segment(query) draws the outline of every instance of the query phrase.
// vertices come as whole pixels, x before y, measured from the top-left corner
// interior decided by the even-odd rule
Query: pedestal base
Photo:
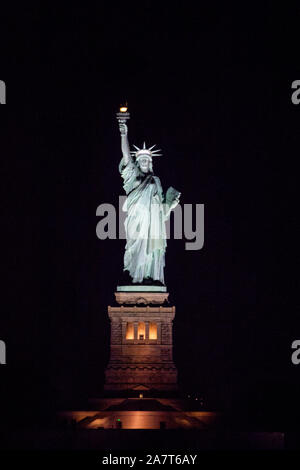
[[[161,305],[168,302],[168,298],[169,294],[166,290],[166,288],[157,288],[157,290],[150,290],[141,289],[141,285],[140,288],[135,288],[135,290],[126,291],[118,289],[122,289],[117,287],[117,292],[115,292],[115,299],[118,304],[129,304],[136,305],[145,304],[143,305],[156,304]]]
[[[172,339],[172,324],[175,314],[175,307],[158,305],[167,299],[169,294],[165,292],[152,292],[148,291],[135,292],[116,292],[115,295],[118,302],[128,304],[115,307],[108,307],[108,313],[111,323],[111,333],[110,360],[105,372],[105,390],[128,390],[143,387],[148,390],[177,390],[177,370],[173,362],[172,353],[173,344]],[[140,306],[138,299],[148,294],[150,306]]]
[[[166,391],[177,390],[177,369],[172,362],[169,367],[162,367],[159,365],[128,365],[124,365],[122,368],[114,365],[109,365],[106,370],[106,380],[104,388],[106,390],[125,390]]]

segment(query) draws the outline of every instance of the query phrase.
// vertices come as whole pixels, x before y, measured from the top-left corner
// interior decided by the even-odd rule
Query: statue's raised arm
[[[128,134],[128,129],[126,123],[119,121],[119,128],[121,136],[121,148],[123,156],[123,161],[124,165],[127,165],[130,160],[131,162],[130,147],[129,149]]]

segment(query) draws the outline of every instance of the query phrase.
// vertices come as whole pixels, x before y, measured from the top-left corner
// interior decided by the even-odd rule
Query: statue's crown
[[[152,150],[155,146],[156,144],[151,147],[148,150],[144,141],[143,148],[141,148],[141,149],[134,145],[133,145],[136,149],[136,151],[132,151],[130,152],[132,156],[135,156],[136,160],[136,161],[143,156],[149,158],[152,162],[152,157],[155,156],[160,156],[163,154],[156,153],[160,151],[160,149]]]

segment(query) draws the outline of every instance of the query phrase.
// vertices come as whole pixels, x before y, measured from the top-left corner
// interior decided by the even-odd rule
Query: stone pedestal
[[[144,291],[140,285],[138,290],[118,290],[115,294],[116,300],[120,305],[116,307],[108,307],[108,313],[111,324],[110,360],[105,372],[105,390],[175,390],[177,386],[177,370],[173,362],[172,353],[173,344],[172,337],[172,325],[175,315],[175,306],[162,306],[161,304],[167,301],[168,295],[166,288],[154,286],[155,290],[151,291],[147,285]]]

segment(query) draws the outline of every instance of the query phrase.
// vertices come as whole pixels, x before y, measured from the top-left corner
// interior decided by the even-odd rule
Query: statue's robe
[[[123,186],[127,196],[123,209],[127,214],[125,222],[126,237],[127,241],[125,249],[124,262],[124,271],[128,271],[134,283],[142,283],[143,279],[150,278],[164,284],[164,274],[166,241],[165,214],[164,197],[161,184],[160,179],[151,173],[146,174],[141,171],[136,163],[131,160],[125,166],[124,159],[122,159],[119,166],[120,173],[124,181]]]

